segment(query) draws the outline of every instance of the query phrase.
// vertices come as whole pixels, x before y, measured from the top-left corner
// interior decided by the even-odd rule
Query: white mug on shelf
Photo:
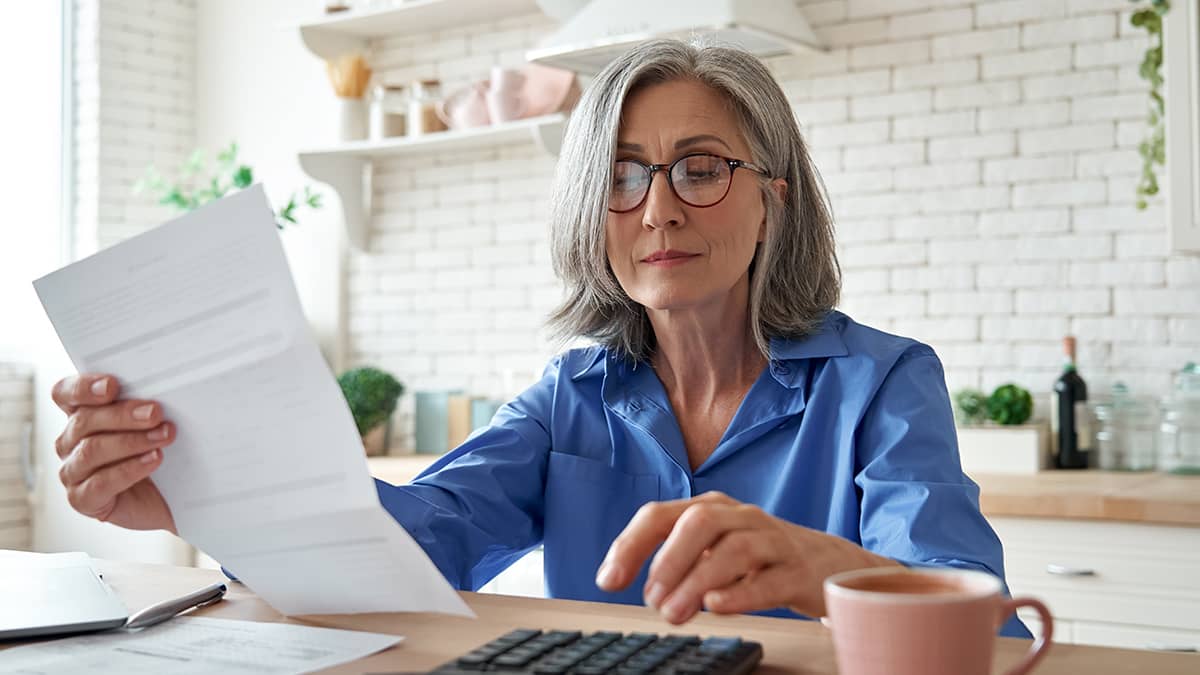
[[[366,138],[367,132],[367,111],[365,101],[361,98],[348,98],[338,97],[339,131],[339,137],[341,141],[354,141]]]

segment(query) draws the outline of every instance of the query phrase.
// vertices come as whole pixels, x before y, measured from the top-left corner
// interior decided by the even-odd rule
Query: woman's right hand
[[[114,376],[101,374],[83,374],[59,380],[52,389],[53,400],[68,416],[67,424],[55,444],[57,454],[63,461],[59,474],[72,508],[86,516],[134,530],[162,529],[175,533],[175,524],[170,509],[149,476],[161,464],[163,448],[173,442],[175,435],[174,425],[162,419],[162,406],[155,402],[144,400],[118,400],[119,384]]]

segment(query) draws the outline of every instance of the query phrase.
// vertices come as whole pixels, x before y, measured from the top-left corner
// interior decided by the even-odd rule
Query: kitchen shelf
[[[489,147],[531,140],[550,155],[558,155],[567,116],[560,113],[488,126],[432,133],[416,137],[400,137],[381,140],[354,141],[327,148],[319,148],[300,152],[299,161],[304,171],[314,179],[328,184],[339,196],[350,243],[361,251],[368,247],[371,189],[371,167],[374,161],[434,151]]]
[[[541,11],[534,0],[409,0],[393,7],[370,10],[355,10],[333,14],[301,25],[300,30],[303,41],[309,50],[323,59],[330,60],[347,53],[364,51],[369,40],[376,38],[423,34],[461,26],[467,22],[483,22]]]

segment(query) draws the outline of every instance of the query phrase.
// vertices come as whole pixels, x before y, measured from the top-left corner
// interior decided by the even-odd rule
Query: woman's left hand
[[[825,615],[822,581],[833,573],[860,568],[899,565],[895,561],[873,554],[847,540],[781,520],[752,505],[744,504],[715,491],[691,499],[644,504],[613,543],[597,575],[597,586],[609,592],[628,587],[647,558],[661,545],[651,564],[644,592],[645,601],[673,624],[684,623],[704,608],[717,613],[728,614],[784,607],[815,618]]]

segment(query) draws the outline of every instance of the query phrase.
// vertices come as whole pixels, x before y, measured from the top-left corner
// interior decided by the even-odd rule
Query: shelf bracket
[[[357,36],[333,31],[326,28],[314,26],[302,26],[300,29],[302,40],[309,51],[326,61],[334,60],[343,55],[361,52],[366,48],[367,41]]]
[[[368,158],[356,156],[333,156],[302,153],[299,158],[302,169],[314,179],[328,184],[338,196],[341,203],[348,241],[358,250],[366,251],[369,241],[369,220],[368,215],[371,211],[371,181],[369,173],[372,164]]]
[[[564,134],[565,123],[561,121],[557,122],[545,124],[539,124],[533,127],[531,131],[535,144],[548,154],[554,157],[559,156]]]

